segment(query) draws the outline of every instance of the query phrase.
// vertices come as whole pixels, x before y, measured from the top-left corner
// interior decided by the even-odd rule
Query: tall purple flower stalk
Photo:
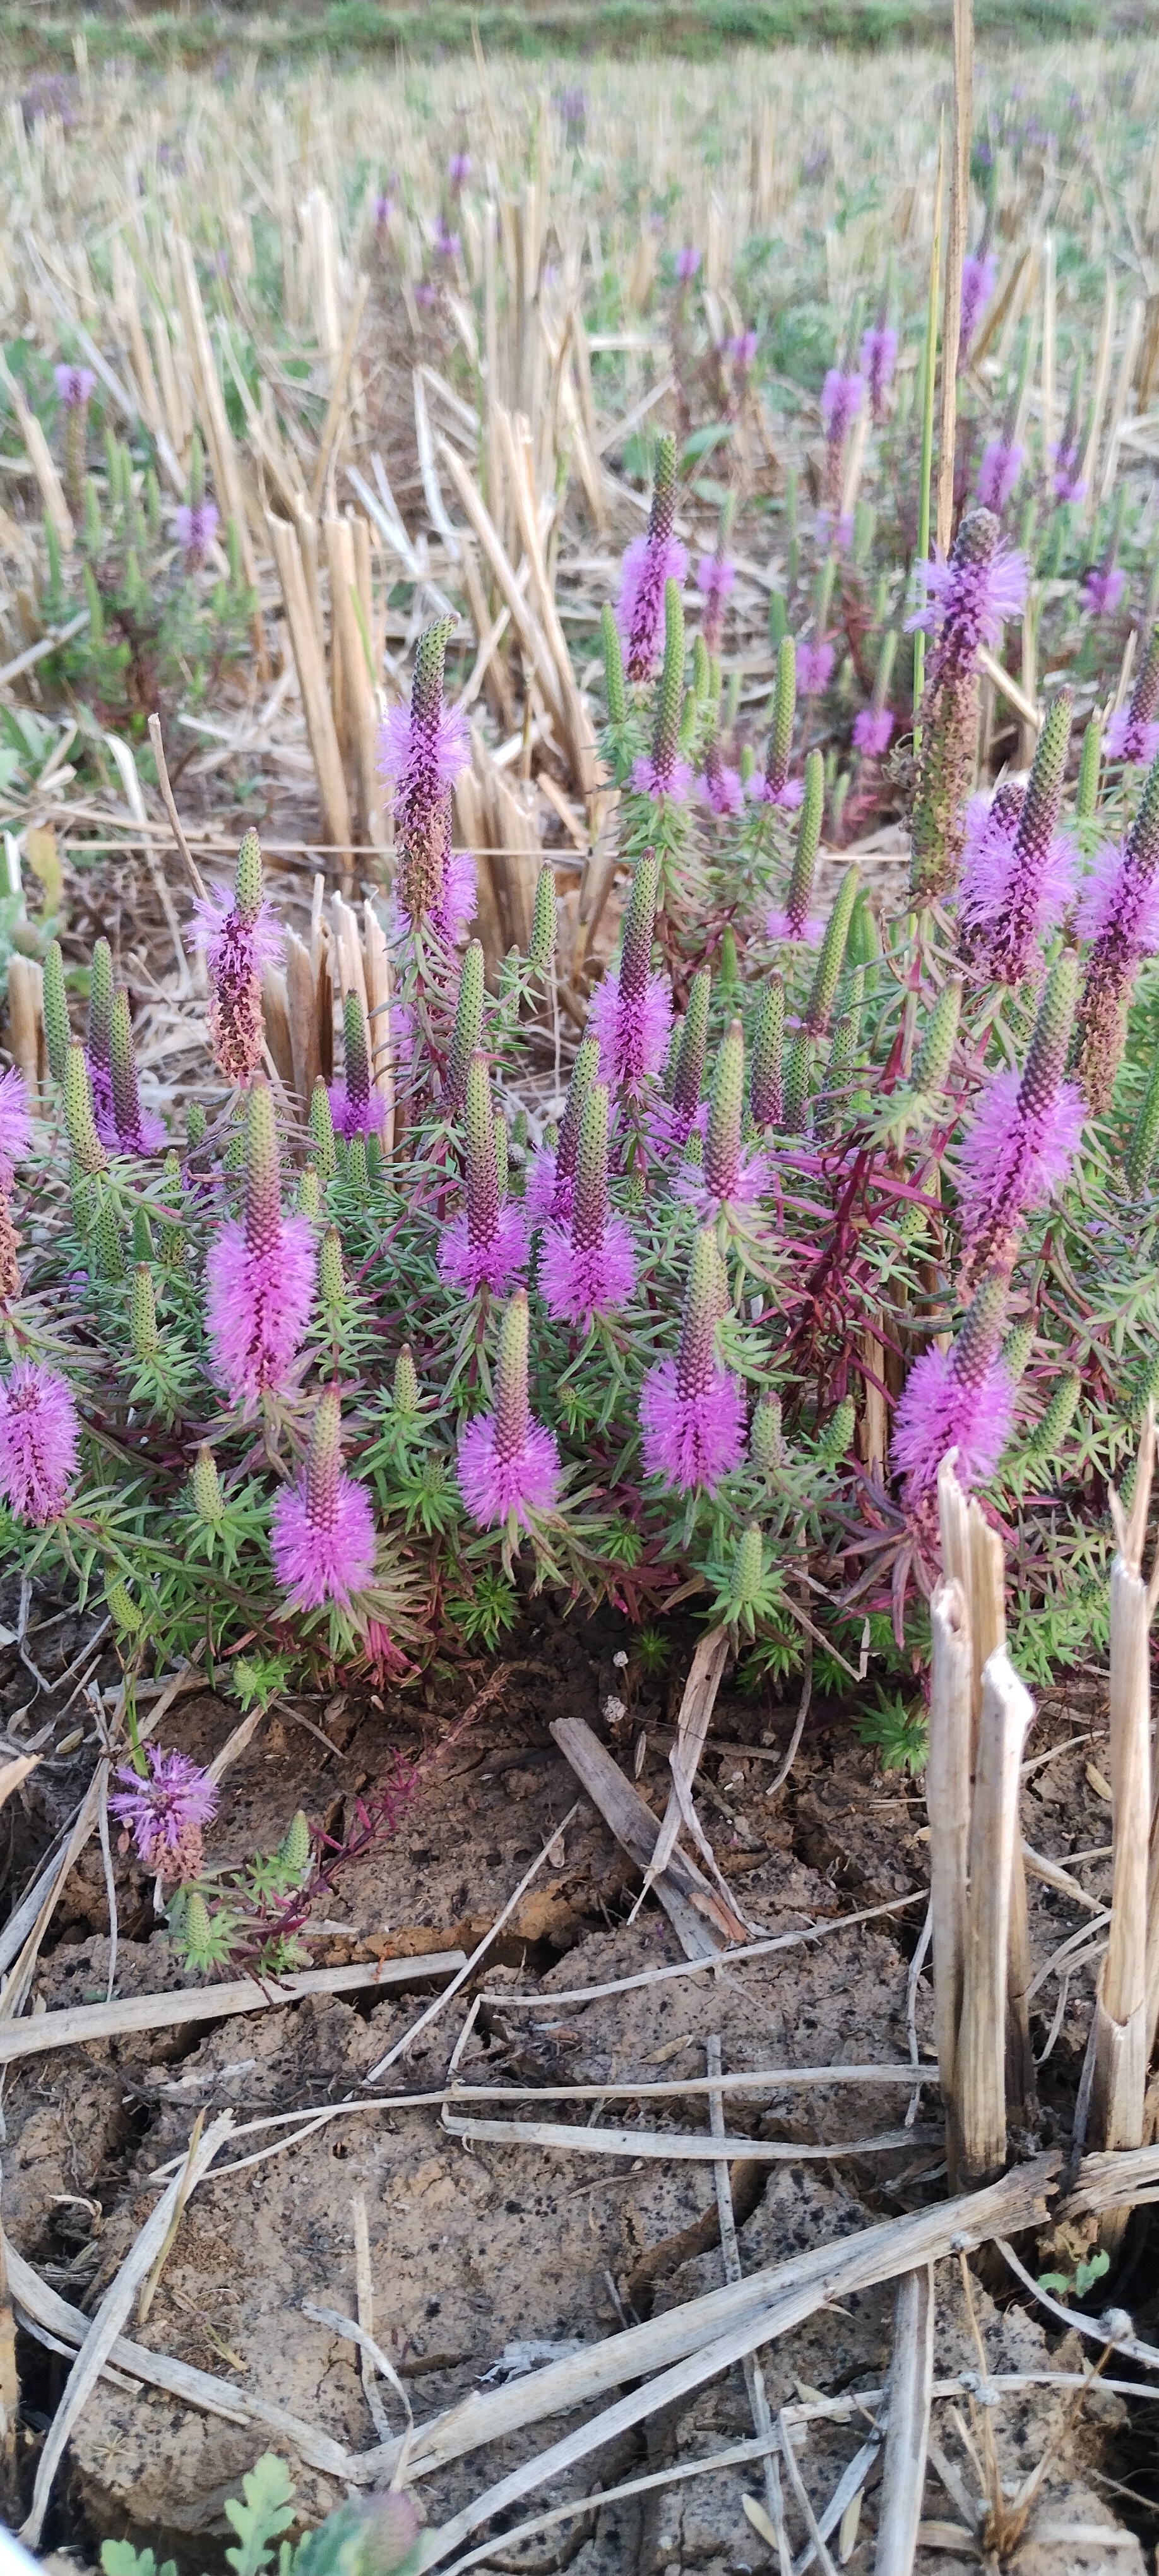
[[[860,370],[868,390],[872,418],[875,426],[880,426],[886,412],[886,398],[892,385],[898,352],[898,333],[883,320],[863,333],[860,354]]]
[[[678,755],[684,694],[685,644],[684,614],[679,586],[672,578],[665,585],[665,648],[662,672],[656,702],[651,756],[638,757],[633,766],[632,785],[636,793],[677,805],[684,803],[692,777],[691,766]]]
[[[188,1883],[200,1877],[203,1865],[203,1830],[218,1810],[218,1787],[208,1773],[182,1752],[147,1746],[148,1773],[143,1775],[129,1765],[119,1766],[114,1777],[125,1785],[108,1796],[109,1812],[131,1832],[139,1859],[152,1874],[170,1882]]]
[[[1159,707],[1159,628],[1155,628],[1127,707],[1118,709],[1111,717],[1105,736],[1106,758],[1134,766],[1148,766],[1159,749],[1159,723],[1155,720]]]
[[[892,1445],[893,1464],[906,1474],[905,1498],[911,1509],[931,1509],[941,1462],[954,1449],[959,1481],[967,1488],[990,1480],[1008,1440],[1013,1417],[1014,1389],[1000,1353],[1008,1292],[1004,1275],[997,1273],[984,1277],[949,1354],[931,1347],[912,1365],[896,1411]]]
[[[375,1527],[371,1500],[364,1486],[342,1470],[340,1394],[333,1386],[321,1392],[314,1412],[303,1476],[295,1486],[282,1488],[274,1501],[271,1528],[271,1551],[275,1574],[288,1611],[315,1610],[331,1600],[348,1611],[352,1596],[365,1590],[373,1581],[375,1568]]]
[[[840,498],[844,450],[849,431],[864,402],[866,388],[864,378],[854,370],[832,367],[827,372],[821,396],[821,417],[826,443],[826,455],[823,473],[823,501],[829,509],[835,508]]]
[[[380,734],[380,765],[383,776],[393,784],[396,857],[396,897],[400,911],[413,928],[429,919],[444,938],[455,937],[455,925],[473,912],[473,891],[466,914],[467,890],[462,870],[456,874],[451,857],[451,793],[456,780],[470,764],[470,740],[461,710],[444,706],[445,646],[456,622],[448,617],[427,628],[416,647],[410,707],[389,710]]]
[[[525,1205],[528,1217],[533,1223],[548,1218],[566,1226],[571,1217],[574,1199],[574,1183],[583,1105],[589,1086],[596,1077],[600,1054],[599,1041],[589,1027],[580,1043],[572,1070],[563,1118],[554,1150],[545,1144],[534,1157],[526,1188]]]
[[[501,1321],[495,1377],[493,1410],[477,1416],[459,1434],[457,1467],[460,1488],[469,1516],[479,1527],[529,1528],[531,1513],[551,1512],[559,1489],[560,1467],[555,1436],[532,1418],[528,1385],[529,1319],[526,1292],[521,1289],[511,1297]]]
[[[464,1206],[440,1235],[438,1256],[440,1276],[475,1295],[484,1286],[497,1296],[505,1293],[526,1259],[526,1237],[523,1211],[519,1204],[501,1197],[494,1121],[487,1056],[480,1050],[473,1052],[468,1068],[466,1088]]]
[[[208,1254],[206,1315],[214,1372],[232,1403],[250,1411],[263,1395],[285,1392],[291,1382],[295,1358],[306,1329],[314,1292],[316,1260],[314,1232],[306,1216],[282,1214],[279,1157],[272,1093],[266,1080],[255,1076],[247,1102],[243,1222],[227,1221]]]
[[[115,1143],[118,1150],[129,1155],[141,1156],[157,1151],[165,1143],[165,1128],[158,1118],[142,1110],[134,1055],[129,997],[125,987],[119,985],[113,993],[110,1041],[110,1072]]]
[[[1071,727],[1073,700],[1070,689],[1062,689],[1047,712],[1036,747],[1031,775],[1005,859],[996,832],[981,836],[976,848],[987,855],[975,863],[970,883],[964,890],[963,909],[985,935],[989,970],[996,981],[1013,986],[1019,983],[1034,964],[1042,932],[1057,923],[1073,894],[1076,854],[1071,844],[1057,832]]]
[[[1159,753],[1148,771],[1141,803],[1123,849],[1106,848],[1096,857],[1083,897],[1081,926],[1091,942],[1079,1013],[1080,1042],[1077,1073],[1090,1107],[1097,1112],[1109,1107],[1126,1033],[1127,1008],[1140,962],[1159,948]]]
[[[744,1041],[741,1021],[734,1018],[722,1042],[717,1059],[705,1132],[702,1168],[688,1167],[679,1175],[675,1194],[693,1204],[702,1223],[718,1217],[735,1218],[758,1203],[769,1183],[769,1158],[757,1147],[743,1142],[744,1070]]]
[[[7,1380],[0,1382],[0,1495],[17,1519],[40,1528],[61,1517],[78,1459],[79,1428],[72,1390],[62,1375],[38,1363],[24,1360],[15,1363]]]
[[[724,763],[719,737],[712,735],[705,746],[699,792],[704,803],[718,817],[734,816],[744,808],[744,793],[739,772]]]
[[[676,1358],[664,1357],[645,1376],[638,1404],[645,1472],[684,1492],[701,1488],[711,1494],[722,1478],[740,1463],[744,1445],[744,1409],[739,1383],[720,1363],[716,1348],[721,1286],[721,1262],[714,1226],[700,1229],[694,1238]]]
[[[1079,970],[1075,952],[1066,949],[1057,960],[1044,990],[1024,1071],[1002,1070],[988,1080],[962,1147],[959,1195],[966,1256],[964,1279],[995,1267],[1009,1277],[1026,1217],[1045,1205],[1065,1181],[1081,1136],[1085,1105],[1077,1085],[1064,1079],[1077,998]]]
[[[984,451],[979,470],[976,491],[977,506],[991,510],[999,518],[1004,514],[1018,482],[1025,456],[1024,446],[1003,434],[989,441]]]
[[[219,524],[219,514],[214,502],[204,497],[198,502],[179,505],[174,514],[174,532],[184,554],[186,573],[192,573],[204,567]]]
[[[917,565],[926,600],[909,622],[909,628],[924,627],[933,637],[921,709],[921,749],[912,825],[911,893],[921,903],[949,892],[957,877],[964,829],[962,809],[973,765],[977,730],[979,652],[996,644],[1006,619],[1020,613],[1026,597],[1027,567],[1022,555],[1002,547],[1000,525],[993,513],[978,509],[962,518],[949,562]]]
[[[245,833],[239,849],[232,903],[223,888],[195,903],[192,944],[205,954],[209,983],[209,1035],[216,1063],[228,1083],[243,1086],[261,1065],[263,1052],[262,975],[281,953],[281,932],[264,897],[260,842],[254,829]]]
[[[605,1084],[592,1083],[583,1104],[570,1230],[550,1223],[545,1231],[540,1268],[541,1285],[549,1313],[557,1320],[587,1327],[594,1316],[607,1316],[629,1300],[635,1284],[635,1260],[630,1228],[624,1219],[610,1212],[608,1188],[609,1093]]]
[[[687,549],[673,536],[676,498],[676,441],[671,435],[659,440],[648,534],[631,542],[624,554],[616,619],[625,649],[626,675],[632,683],[652,680],[662,643],[666,584],[670,579],[683,586],[687,571]]]
[[[963,262],[958,355],[959,369],[965,364],[983,313],[993,293],[997,274],[997,263],[994,255],[983,248],[976,254],[967,254]]]
[[[662,1069],[672,1014],[671,988],[667,977],[650,969],[658,883],[658,860],[651,849],[638,858],[624,916],[620,960],[597,987],[591,1006],[590,1024],[599,1042],[601,1080],[637,1092]]]

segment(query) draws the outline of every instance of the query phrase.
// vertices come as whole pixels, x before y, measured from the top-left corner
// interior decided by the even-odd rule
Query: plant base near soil
[[[184,2218],[140,2340],[288,2408],[360,2451],[375,2441],[352,2346],[303,2314],[303,2302],[355,2314],[353,2200],[367,2204],[377,2336],[405,2381],[419,2422],[469,2394],[511,2344],[589,2342],[719,2284],[722,2277],[712,2166],[458,2144],[429,2110],[353,2114],[246,2174],[207,2181]],[[778,1936],[908,1896],[913,1906],[711,1978],[701,1973],[579,2005],[552,1998],[679,1960],[674,1934],[652,1901],[629,1923],[640,1880],[586,1801],[481,1972],[488,1993],[457,2080],[519,2087],[702,2078],[708,2035],[720,2036],[724,2070],[905,2058],[908,1966],[927,1902],[923,1799],[855,1738],[858,1704],[818,1699],[785,1790],[769,1799],[796,1707],[742,1695],[732,1681],[723,1689],[696,1797],[720,1865],[745,1916]],[[478,1942],[578,1793],[548,1728],[560,1716],[586,1717],[659,1814],[691,1631],[659,1680],[613,1662],[627,1632],[613,1617],[560,1624],[541,1608],[510,1639],[504,1688],[440,1762],[437,1749],[493,1668],[438,1666],[420,1698],[357,1691],[302,1708],[336,1751],[273,1708],[230,1775],[231,1798],[206,1839],[214,1867],[279,1839],[299,1801],[332,1832],[400,1757],[420,1778],[396,1836],[342,1874],[310,1953],[318,1965]],[[5,2225],[12,2245],[90,2315],[141,2223],[146,2175],[185,2148],[194,2116],[234,2108],[238,2122],[360,2095],[363,2077],[415,2020],[427,1997],[328,1997],[194,2030],[114,2039],[19,2064],[6,2084]],[[128,2535],[189,2575],[223,2564],[224,2502],[270,2437],[104,2380],[82,2414],[47,2540],[96,2556],[102,2537]],[[935,2106],[926,2096],[912,2149],[864,2160],[734,2164],[732,2182],[745,2272],[942,2195]],[[599,2576],[723,2576],[755,2562],[735,2472],[606,2508],[585,2531],[562,2529],[511,2561]],[[1097,2392],[1051,2470],[1037,2519],[1049,2528],[1107,2528],[1109,2548],[1042,2545],[1023,2554],[1033,2576],[1131,2576],[1144,2562],[1103,2501],[1133,2430],[1123,2398]],[[1102,1686],[1076,1683],[1041,1709],[1033,1750],[1063,1747],[1026,1788],[1027,1838],[1063,1862],[1104,1842],[1106,1810],[1093,1784],[1106,1720]],[[893,2285],[817,2316],[766,2353],[769,2402],[881,2386],[892,2342]],[[751,2430],[740,2372],[573,2473],[576,2495],[746,2439]],[[810,2148],[901,2124],[904,2098],[849,2086],[750,2103],[728,2097],[728,2131]],[[69,1883],[37,1989],[49,2011],[105,1995],[109,1967],[108,1904],[96,1844]],[[116,1850],[119,1993],[152,1992],[178,1981],[146,1876]],[[1074,2372],[1082,2367],[1076,2338],[973,2287],[991,2370]],[[1066,2143],[1091,2006],[1090,1975],[1078,1974],[1043,2074],[1042,2144]],[[1022,2478],[1063,2424],[1064,2392],[1026,2388],[997,2410],[1003,2474]],[[811,2427],[800,2465],[818,2511],[866,2434],[859,2414]],[[386,2089],[436,2090],[464,2022],[457,2000],[389,2076]],[[939,2272],[936,2377],[974,2368],[977,2356],[954,2265]],[[207,1691],[176,1703],[172,1738],[204,1764],[228,1736],[235,1712]],[[32,1778],[17,1840],[49,1832],[80,1785],[54,1763]],[[602,2123],[702,2130],[704,2099],[607,2103]],[[418,2489],[427,2518],[443,2521],[479,2490],[482,2462],[469,2456]],[[65,2365],[20,2337],[21,2378],[33,2422],[52,2415]],[[1031,1932],[1036,1969],[1075,1926],[1075,1908],[1032,1879]],[[292,2462],[301,2518],[312,2525],[342,2499],[328,2480]],[[876,2505],[871,2480],[851,2568],[872,2566]],[[486,2454],[486,2477],[498,2476],[540,2440],[527,2434]],[[1058,1991],[1049,1981],[1035,1999],[1034,2044],[1042,2052]],[[931,1996],[918,1986],[919,2054],[930,2058]],[[1109,1863],[1078,1864],[1090,1895],[1106,1898]],[[590,2107],[543,2104],[543,2116],[586,2120]],[[531,1989],[543,2000],[528,2012],[502,2000]]]
[[[120,8],[53,18],[30,6],[0,8],[0,56],[21,69],[73,62],[76,39],[83,35],[92,65],[111,59],[165,68],[219,62],[224,49],[283,66],[317,53],[434,56],[472,46],[474,29],[484,47],[534,57],[658,53],[705,62],[722,58],[739,46],[830,45],[859,49],[901,44],[943,44],[952,26],[952,0],[590,0],[590,6],[562,0],[433,0],[421,9],[401,0],[320,0],[283,16],[262,16],[247,10],[201,10],[177,6],[126,16]],[[1154,34],[1159,21],[1155,0],[974,0],[979,35],[1013,43],[1095,36]]]

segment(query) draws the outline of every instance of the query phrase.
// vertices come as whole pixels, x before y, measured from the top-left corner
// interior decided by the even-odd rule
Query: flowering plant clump
[[[454,792],[470,739],[446,691],[446,617],[418,638],[409,700],[386,719],[380,761],[393,806],[395,882],[376,902],[392,970],[387,1013],[341,994],[339,1072],[296,1104],[270,1077],[262,986],[283,938],[254,832],[242,839],[234,884],[199,899],[186,932],[204,961],[216,1093],[166,1124],[141,1106],[127,997],[104,941],[93,949],[85,1028],[72,1027],[59,948],[44,957],[46,1085],[0,1076],[0,1543],[7,1563],[103,1589],[130,1675],[196,1652],[246,1700],[357,1675],[406,1687],[446,1642],[494,1648],[532,1590],[614,1608],[652,1637],[673,1603],[727,1625],[761,1672],[791,1673],[811,1634],[839,1674],[870,1620],[874,1651],[921,1657],[922,1603],[938,1576],[936,1474],[946,1452],[1003,1526],[1025,1619],[1046,1620],[1057,1659],[1089,1650],[1089,1572],[1104,1546],[1101,1505],[1159,1380],[1156,1010],[1159,994],[1159,639],[1142,642],[1131,698],[1078,741],[1079,682],[1052,687],[1024,773],[974,794],[982,686],[1041,569],[1007,530],[1020,395],[948,551],[885,590],[871,637],[858,546],[833,520],[853,435],[895,436],[897,334],[882,318],[823,387],[816,582],[770,612],[774,688],[762,721],[742,737],[719,665],[737,595],[730,499],[690,581],[676,440],[659,440],[651,508],[604,614],[605,720],[598,753],[618,793],[618,944],[603,968],[577,966],[566,1105],[547,1123],[532,1072],[555,946],[555,879],[544,872],[529,947],[487,985],[471,854],[453,847]],[[109,1802],[199,1966],[262,1943],[270,1905],[287,1944],[309,1865],[300,1843],[225,1890],[206,1876],[202,1843],[217,1791],[180,1753],[136,1745]],[[902,742],[913,851],[909,887],[891,908],[836,851]],[[175,532],[174,580],[209,579],[219,535],[196,468]],[[128,478],[117,506],[118,580],[128,581],[143,501]],[[894,684],[909,630],[925,651],[917,708]],[[965,349],[992,292],[985,253],[968,278]],[[94,525],[81,546],[94,601],[111,540]],[[61,388],[74,450],[92,387]],[[1080,1634],[1065,1609],[1075,1568],[1087,1589]],[[830,731],[841,723],[852,769],[835,777]],[[86,651],[117,652],[93,613]],[[677,284],[688,308],[698,270],[690,252]]]

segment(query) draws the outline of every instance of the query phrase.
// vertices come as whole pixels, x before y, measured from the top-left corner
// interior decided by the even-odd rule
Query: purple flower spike
[[[1120,606],[1126,584],[1126,577],[1122,569],[1116,566],[1105,568],[1092,567],[1085,575],[1082,587],[1084,608],[1091,617],[1096,619],[1114,616]]]
[[[828,686],[832,677],[835,655],[834,646],[825,641],[812,644],[799,642],[796,653],[796,673],[799,692],[807,698],[821,694]]]
[[[587,1091],[583,1109],[570,1232],[555,1224],[546,1229],[541,1259],[541,1282],[548,1311],[555,1319],[587,1327],[594,1316],[612,1313],[630,1298],[635,1284],[635,1261],[630,1229],[623,1219],[608,1212],[608,1094],[606,1086],[594,1083]]]
[[[75,410],[87,405],[96,387],[96,374],[88,368],[66,364],[59,364],[54,367],[54,378],[58,398],[67,410]]]
[[[59,1518],[65,1507],[69,1487],[77,1466],[79,1428],[74,1400],[68,1383],[61,1375],[34,1362],[20,1360],[0,1387],[0,1494],[16,1518],[39,1528]]]
[[[664,630],[666,584],[670,578],[682,586],[687,572],[687,551],[673,534],[676,493],[676,446],[674,437],[666,436],[659,441],[648,533],[629,544],[622,561],[620,594],[616,609],[616,620],[625,649],[626,676],[632,682],[647,682],[653,678]]]
[[[269,904],[263,899],[260,843],[256,831],[249,830],[240,844],[233,899],[221,888],[195,902],[191,945],[205,954],[210,986],[209,1029],[215,1060],[229,1083],[245,1084],[262,1063],[264,1040],[261,985],[264,969],[281,955],[282,936]]]
[[[733,1020],[718,1054],[706,1127],[701,1167],[688,1166],[679,1174],[673,1195],[693,1206],[702,1225],[722,1216],[727,1219],[757,1206],[769,1184],[769,1162],[759,1147],[743,1144],[744,1045],[741,1021]]]
[[[410,708],[389,710],[380,735],[380,765],[383,776],[393,783],[398,905],[411,925],[448,907],[450,888],[447,871],[451,825],[451,791],[456,780],[470,764],[470,739],[461,710],[444,706],[443,689],[446,644],[455,623],[448,617],[424,631],[416,648]]]
[[[925,603],[907,622],[907,632],[920,628],[936,636],[939,654],[974,668],[981,647],[994,648],[1005,622],[1021,614],[1027,596],[1028,570],[1024,555],[1006,548],[960,550],[957,543],[949,562],[922,561],[914,567],[925,592]]]
[[[635,793],[648,797],[655,802],[665,799],[670,805],[681,806],[687,802],[693,779],[693,770],[688,762],[676,758],[669,764],[658,760],[654,755],[641,755],[634,761],[631,785]]]
[[[698,785],[702,800],[718,816],[734,815],[743,809],[744,793],[738,772],[724,764],[718,738],[714,736],[706,746],[703,775]]]
[[[1027,790],[1022,800],[1004,874],[996,864],[990,881],[988,910],[975,903],[972,916],[983,923],[988,943],[988,963],[993,977],[1009,986],[1017,985],[1033,966],[1041,933],[1056,921],[1072,897],[1076,859],[1072,846],[1057,830],[1072,720],[1072,692],[1064,688],[1050,706],[1041,729]]]
[[[620,960],[597,987],[591,1006],[590,1025],[600,1045],[600,1080],[636,1091],[661,1070],[665,1060],[672,1013],[671,985],[661,973],[651,973],[651,953],[659,868],[654,852],[648,850],[638,859],[624,921]]]
[[[1017,484],[1024,460],[1024,447],[1000,437],[990,441],[985,449],[979,471],[976,493],[977,505],[993,511],[999,518],[1004,513]]]
[[[1086,485],[1081,473],[1081,442],[1076,438],[1063,437],[1052,449],[1054,495],[1059,502],[1068,503],[1081,499],[1085,495]]]
[[[215,1374],[233,1403],[251,1411],[262,1395],[286,1391],[313,1300],[316,1260],[313,1230],[307,1217],[282,1215],[278,1150],[272,1095],[265,1080],[255,1079],[247,1104],[244,1223],[227,1222],[208,1254],[206,1316]]]
[[[16,1163],[28,1153],[31,1142],[31,1123],[27,1085],[23,1074],[15,1067],[0,1075],[0,1190],[6,1194],[12,1187]]]
[[[523,1209],[515,1202],[500,1199],[497,1153],[487,1057],[481,1050],[473,1052],[467,1071],[465,1118],[466,1139],[465,1207],[441,1233],[438,1256],[440,1277],[475,1294],[484,1286],[497,1296],[505,1293],[525,1261],[527,1247]]]
[[[821,398],[821,417],[827,440],[831,445],[840,447],[861,407],[867,389],[863,377],[855,371],[846,371],[833,367],[827,372]]]
[[[872,417],[875,425],[879,425],[885,414],[885,400],[893,381],[898,351],[898,333],[884,323],[865,331],[862,339],[860,357],[861,372],[868,388]]]
[[[682,285],[688,285],[698,275],[702,262],[702,252],[694,246],[684,246],[676,253],[675,264],[675,271],[678,282]]]
[[[271,1530],[271,1550],[276,1577],[289,1611],[320,1609],[328,1599],[349,1610],[352,1595],[365,1590],[373,1581],[375,1566],[375,1533],[373,1509],[366,1488],[342,1471],[339,1391],[331,1387],[320,1395],[312,1424],[304,1475],[296,1487],[283,1487],[274,1501]]]
[[[869,707],[862,709],[855,718],[853,728],[853,742],[865,758],[880,758],[888,748],[895,725],[894,715],[888,708],[876,709]]]
[[[933,1497],[941,1462],[952,1449],[957,1451],[957,1475],[965,1488],[984,1483],[993,1475],[1008,1440],[1013,1417],[1014,1391],[1000,1352],[1006,1301],[1006,1281],[1001,1276],[984,1278],[950,1353],[928,1349],[911,1368],[897,1408],[892,1445],[893,1463],[906,1473],[905,1497],[912,1509]]]
[[[151,1873],[167,1880],[185,1883],[199,1878],[203,1863],[203,1829],[217,1811],[219,1790],[209,1774],[179,1750],[166,1751],[149,1744],[145,1751],[150,1771],[147,1779],[129,1765],[119,1766],[114,1777],[126,1785],[108,1796],[109,1810],[119,1822],[130,1828],[139,1858]]]
[[[448,177],[452,188],[457,191],[461,190],[470,176],[472,168],[472,159],[468,152],[464,151],[451,156],[448,165]]]
[[[385,1124],[386,1102],[382,1095],[372,1088],[369,1044],[361,997],[353,991],[346,995],[343,1014],[345,1053],[345,1080],[332,1083],[327,1091],[335,1134],[347,1138],[381,1132]]]
[[[700,557],[697,573],[697,585],[705,605],[702,623],[702,630],[705,648],[711,657],[720,653],[724,623],[724,604],[735,584],[735,566],[724,552],[724,525],[716,552],[712,556]]]
[[[968,1276],[997,1264],[1011,1266],[1026,1216],[1045,1206],[1065,1181],[1080,1139],[1084,1114],[1082,1095],[1075,1084],[1064,1079],[1078,990],[1078,960],[1073,950],[1064,950],[1053,969],[1043,995],[1024,1073],[1006,1069],[990,1077],[962,1147],[961,1207]]]
[[[197,503],[180,505],[174,513],[174,531],[185,555],[185,568],[188,573],[204,567],[219,524],[219,514],[213,502],[204,498]]]
[[[1149,766],[1159,748],[1159,724],[1155,721],[1159,707],[1159,632],[1157,628],[1135,683],[1127,706],[1116,711],[1108,725],[1105,740],[1106,758],[1134,766]]]
[[[1122,852],[1106,849],[1096,861],[1083,901],[1083,928],[1092,942],[1080,1011],[1082,1041],[1078,1072],[1088,1101],[1096,1111],[1109,1107],[1124,1040],[1128,1005],[1140,962],[1159,947],[1159,756],[1149,770],[1139,809]]]
[[[968,254],[963,262],[958,357],[959,368],[965,363],[983,313],[993,293],[997,275],[997,263],[992,253]]]
[[[744,1446],[744,1408],[739,1383],[720,1365],[715,1348],[720,1286],[720,1260],[714,1227],[699,1230],[694,1241],[677,1358],[664,1357],[644,1378],[639,1404],[644,1470],[683,1492],[701,1488],[711,1495],[722,1478],[740,1464]]]
[[[531,1416],[528,1383],[529,1320],[526,1293],[520,1289],[511,1299],[502,1318],[495,1378],[495,1410],[478,1416],[463,1429],[458,1444],[458,1479],[467,1511],[478,1527],[530,1527],[530,1514],[549,1512],[554,1507],[560,1480],[558,1449],[554,1436]]]

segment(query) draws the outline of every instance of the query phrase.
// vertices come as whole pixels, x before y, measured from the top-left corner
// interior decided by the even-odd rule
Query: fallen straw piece
[[[754,2139],[741,2134],[719,2137],[687,2132],[657,2132],[536,2122],[504,2122],[496,2120],[459,2120],[445,2106],[442,2126],[468,2144],[497,2143],[512,2146],[533,2146],[577,2154],[597,2154],[710,2163],[722,2159],[768,2163],[822,2162],[866,2154],[904,2151],[915,2145],[938,2143],[942,2133],[938,2129],[899,2128],[867,2138],[819,2145]],[[914,2070],[906,2070],[912,2084]]]
[[[0,2027],[0,2066],[50,2050],[129,2033],[211,2021],[295,2003],[315,1994],[337,1994],[374,1987],[389,1989],[440,1976],[452,1976],[466,1964],[464,1954],[457,1950],[303,1972],[263,1984],[255,1977],[169,1993],[121,1998],[112,2002],[45,2013]]]

